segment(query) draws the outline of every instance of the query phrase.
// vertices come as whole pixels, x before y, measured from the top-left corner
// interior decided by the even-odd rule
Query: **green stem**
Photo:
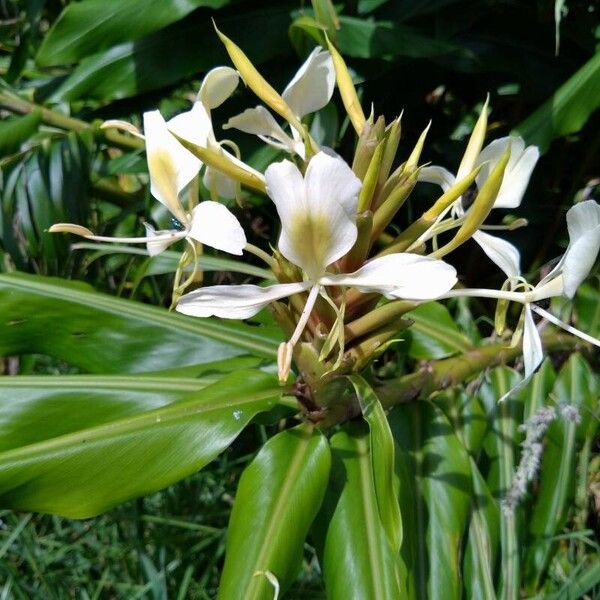
[[[385,325],[403,315],[407,312],[416,308],[417,304],[412,302],[399,300],[388,303],[377,308],[365,315],[349,323],[345,327],[345,339],[347,343],[354,339],[358,338]],[[398,322],[398,330],[402,327]]]
[[[93,131],[95,136],[122,148],[129,150],[139,150],[144,148],[144,142],[139,139],[125,135],[113,130],[102,130],[85,121],[65,115],[24,99],[8,91],[0,91],[0,107],[17,114],[28,114],[35,111],[39,111],[42,120],[45,124],[65,130],[80,132],[88,130]]]

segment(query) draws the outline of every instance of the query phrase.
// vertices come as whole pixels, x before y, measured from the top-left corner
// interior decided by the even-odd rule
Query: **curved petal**
[[[534,322],[530,306],[527,303],[524,308],[525,314],[522,346],[523,344],[523,353],[525,377],[527,379],[532,376],[543,360],[544,357],[540,335]]]
[[[520,275],[520,254],[516,247],[504,239],[490,235],[481,231],[477,231],[472,237],[480,246],[488,257],[509,277],[516,277]]]
[[[480,189],[489,176],[510,143],[511,149],[511,155],[507,164],[501,186],[494,204],[494,208],[515,208],[520,205],[532,172],[539,157],[539,149],[534,146],[525,147],[525,143],[523,139],[517,136],[508,136],[493,141],[482,150],[476,162],[476,166],[483,165],[476,179],[477,186]]]
[[[354,287],[363,292],[377,292],[388,298],[398,298],[416,300],[430,300],[438,297],[449,291],[457,281],[456,270],[450,265],[441,260],[409,253],[397,253],[380,257],[370,261],[354,273],[337,275],[328,275],[321,278],[320,282],[324,285],[342,285]]]
[[[311,159],[304,179],[296,166],[288,160],[269,166],[265,174],[268,192],[275,204],[283,226],[278,246],[283,255],[303,270],[312,281],[316,281],[324,272],[327,265],[335,261],[348,252],[355,242],[357,233],[355,222],[357,199],[361,183],[341,158],[324,152],[320,152]]]
[[[169,131],[167,125],[159,111],[150,111],[143,114],[146,150],[152,195],[168,208],[175,217],[183,223],[187,222],[187,216],[179,200],[179,194],[191,181],[198,174],[201,164],[199,160],[179,143]]]
[[[209,110],[216,108],[228,99],[238,86],[240,76],[236,70],[230,67],[222,66],[211,69],[205,76],[198,94],[198,100]]]
[[[310,287],[310,282],[279,284],[263,288],[255,285],[224,285],[205,287],[184,295],[179,301],[176,308],[177,311],[191,316],[202,317],[214,316],[232,319],[244,319],[253,316],[270,303],[297,293],[305,291]]]
[[[331,55],[320,47],[316,47],[311,53],[281,95],[297,117],[301,118],[322,108],[328,103],[332,96],[335,83],[335,72]]]
[[[260,136],[265,141],[289,152],[295,152],[296,142],[289,136],[285,132],[267,109],[260,105],[253,108],[247,109],[243,112],[229,119],[225,125],[223,125],[223,129],[235,128],[247,133]]]
[[[233,254],[241,255],[247,242],[245,234],[237,218],[223,205],[217,202],[207,200],[200,203],[193,209],[191,225],[188,236],[208,246]]]
[[[170,238],[165,238],[165,234],[169,234],[170,230],[156,230],[153,226],[148,223],[144,223],[147,238],[159,237],[161,239],[146,241],[146,246],[149,256],[155,256],[161,253],[180,238],[174,237]]]
[[[455,176],[446,169],[439,166],[428,166],[421,169],[418,174],[418,181],[435,184],[440,186],[444,192],[448,191],[456,182]]]
[[[212,133],[212,123],[209,115],[206,109],[201,102],[195,102],[190,110],[179,114],[168,121],[167,125],[169,130],[181,138],[202,147],[207,147],[208,140]]]
[[[236,181],[216,169],[207,166],[204,172],[203,179],[203,183],[208,190],[214,190],[218,196],[228,199],[233,199],[236,195]]]

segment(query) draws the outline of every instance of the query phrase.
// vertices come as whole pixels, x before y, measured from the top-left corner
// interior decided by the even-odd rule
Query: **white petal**
[[[296,166],[288,160],[270,165],[265,174],[268,193],[275,203],[282,225],[279,248],[283,255],[302,269],[313,282],[325,271],[326,266],[346,254],[354,244],[357,233],[355,221],[358,194],[361,184],[343,160],[336,155],[320,152],[311,159],[304,179]]]
[[[214,189],[219,197],[229,199],[233,199],[236,195],[236,181],[216,169],[207,166],[203,176],[203,182],[207,189],[212,191]]]
[[[523,347],[524,369],[526,378],[531,377],[535,371],[540,365],[544,358],[541,339],[537,328],[534,323],[530,306],[527,303],[524,308],[525,312],[523,336],[522,343]]]
[[[178,240],[178,238],[167,239],[163,238],[155,241],[148,241],[146,244],[147,251],[150,256],[155,256],[161,253]],[[143,223],[146,231],[146,237],[164,236],[166,234],[171,233],[167,230],[157,230],[151,225],[147,223]]]
[[[455,184],[456,180],[455,176],[446,169],[439,166],[430,166],[424,167],[419,171],[418,177],[418,181],[435,184],[440,186],[444,192],[451,188]]]
[[[317,46],[312,52],[281,95],[299,119],[322,108],[329,102],[333,93],[335,82],[335,71],[330,53]]]
[[[209,246],[232,254],[241,255],[247,242],[245,234],[237,218],[223,205],[217,202],[207,200],[200,203],[192,210],[192,219],[189,237]]]
[[[163,117],[158,110],[144,113],[144,130],[146,141],[146,150],[151,186],[151,194],[170,210],[173,215],[183,223],[187,220],[186,214],[179,201],[179,194],[191,181],[198,173],[201,162],[182,146],[169,131]]]
[[[516,277],[520,275],[520,254],[516,247],[504,239],[490,235],[481,231],[477,231],[472,237],[481,247],[489,258],[509,277]]]
[[[207,147],[209,137],[212,133],[212,125],[210,117],[206,109],[201,102],[195,102],[191,110],[187,111],[176,116],[169,120],[167,124],[169,130],[178,136],[192,143],[202,147]]]
[[[264,141],[289,152],[295,152],[297,144],[291,137],[287,135],[268,110],[262,106],[256,106],[255,108],[247,109],[242,113],[231,118],[228,121],[223,127],[224,129],[235,128],[247,133],[260,136]]]
[[[516,136],[507,136],[493,141],[481,151],[476,163],[477,166],[484,164],[476,179],[477,186],[480,189],[489,176],[510,143],[511,149],[511,154],[506,167],[502,183],[493,208],[515,208],[520,205],[532,172],[539,157],[539,149],[534,146],[525,147],[524,139]]]
[[[310,287],[310,283],[291,283],[289,284],[279,284],[263,288],[255,285],[224,285],[205,287],[184,295],[179,301],[176,308],[177,311],[191,316],[202,317],[214,316],[233,319],[245,319],[257,314],[260,310],[272,302],[306,290]]]
[[[354,287],[363,292],[375,292],[383,294],[386,298],[397,298],[417,300],[427,300],[436,298],[448,292],[457,282],[456,271],[452,266],[441,260],[409,253],[397,253],[388,255],[372,260],[352,274],[330,275],[322,277],[320,281],[323,285],[342,285]]]
[[[571,243],[593,230],[600,225],[600,205],[594,200],[589,200],[579,203],[570,208],[567,212],[566,217],[568,231]]]
[[[239,80],[239,75],[237,71],[229,67],[215,67],[205,75],[198,95],[198,99],[209,111],[219,106],[228,99],[238,86]]]

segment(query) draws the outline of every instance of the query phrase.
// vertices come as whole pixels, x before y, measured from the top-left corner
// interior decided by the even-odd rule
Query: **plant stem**
[[[124,135],[114,130],[102,130],[87,122],[79,119],[64,115],[56,111],[47,108],[24,99],[13,93],[6,91],[0,91],[0,107],[17,114],[28,114],[38,110],[42,120],[45,124],[65,130],[79,132],[88,130],[93,131],[94,135],[103,139],[108,142],[128,150],[139,150],[144,148],[144,142],[140,139]]]

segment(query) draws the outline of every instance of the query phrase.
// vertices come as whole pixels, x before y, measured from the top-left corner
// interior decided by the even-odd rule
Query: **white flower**
[[[316,47],[282,93],[283,98],[291,109],[294,115],[300,120],[305,116],[322,108],[328,103],[332,96],[335,83],[335,71],[330,54],[319,47]],[[256,135],[270,145],[305,158],[305,149],[300,133],[292,127],[291,136],[286,133],[267,109],[262,106],[257,106],[229,119],[224,128],[235,128],[248,133]]]
[[[60,223],[50,227],[50,232],[71,232],[91,240],[98,241],[122,243],[145,243],[151,256],[158,254],[179,239],[189,238],[218,249],[234,254],[241,255],[246,243],[245,233],[235,216],[224,205],[211,201],[204,201],[194,207],[190,215],[181,203],[180,196],[182,192],[199,172],[201,162],[178,142],[168,129],[163,117],[158,110],[144,113],[143,118],[147,160],[150,179],[150,187],[152,195],[163,204],[182,225],[183,230],[167,230],[155,231],[153,227],[146,224],[146,237],[124,238],[97,236],[90,231],[76,225]]]
[[[308,299],[293,336],[280,353],[280,374],[285,378],[289,369],[292,349],[299,339],[319,294],[324,294],[326,286],[349,286],[364,291],[378,292],[387,297],[422,300],[436,298],[451,289],[456,281],[455,269],[441,260],[408,253],[391,254],[372,260],[353,273],[345,274],[329,273],[326,268],[350,251],[357,238],[356,216],[357,202],[361,183],[344,161],[332,152],[320,151],[310,161],[304,177],[293,163],[287,160],[271,165],[265,173],[268,194],[274,202],[282,224],[279,246],[280,253],[304,272],[305,280],[295,283],[278,284],[265,288],[253,285],[206,287],[184,295],[179,301],[177,310],[188,315],[205,317],[213,315],[226,318],[244,318],[252,316],[270,303],[297,293],[309,291]]]
[[[476,178],[477,187],[481,188],[510,144],[511,152],[493,208],[515,208],[520,205],[534,167],[539,157],[539,149],[534,146],[525,147],[524,139],[516,136],[510,136],[495,140],[483,149],[476,158],[474,167],[482,166]],[[516,276],[519,271],[519,252],[509,242],[478,230],[472,237],[481,247],[491,260],[505,272],[516,263],[517,267],[509,276]],[[449,190],[455,183],[468,175],[462,167],[455,176],[446,169],[438,166],[429,166],[422,169],[419,175],[419,180],[440,185],[444,191]],[[466,213],[460,198],[453,207],[457,216],[461,217]],[[506,262],[505,256],[509,257],[510,261]]]
[[[179,114],[168,121],[168,129],[179,137],[201,147],[210,149],[224,155],[229,160],[241,168],[252,173],[262,180],[262,175],[244,163],[225,149],[221,143],[217,141],[214,133],[211,116],[211,110],[218,107],[230,97],[237,87],[239,80],[239,75],[237,71],[229,67],[216,67],[206,74],[193,106],[190,110]],[[214,195],[226,198],[235,198],[237,183],[230,177],[207,165],[204,170],[203,181],[205,186]]]

